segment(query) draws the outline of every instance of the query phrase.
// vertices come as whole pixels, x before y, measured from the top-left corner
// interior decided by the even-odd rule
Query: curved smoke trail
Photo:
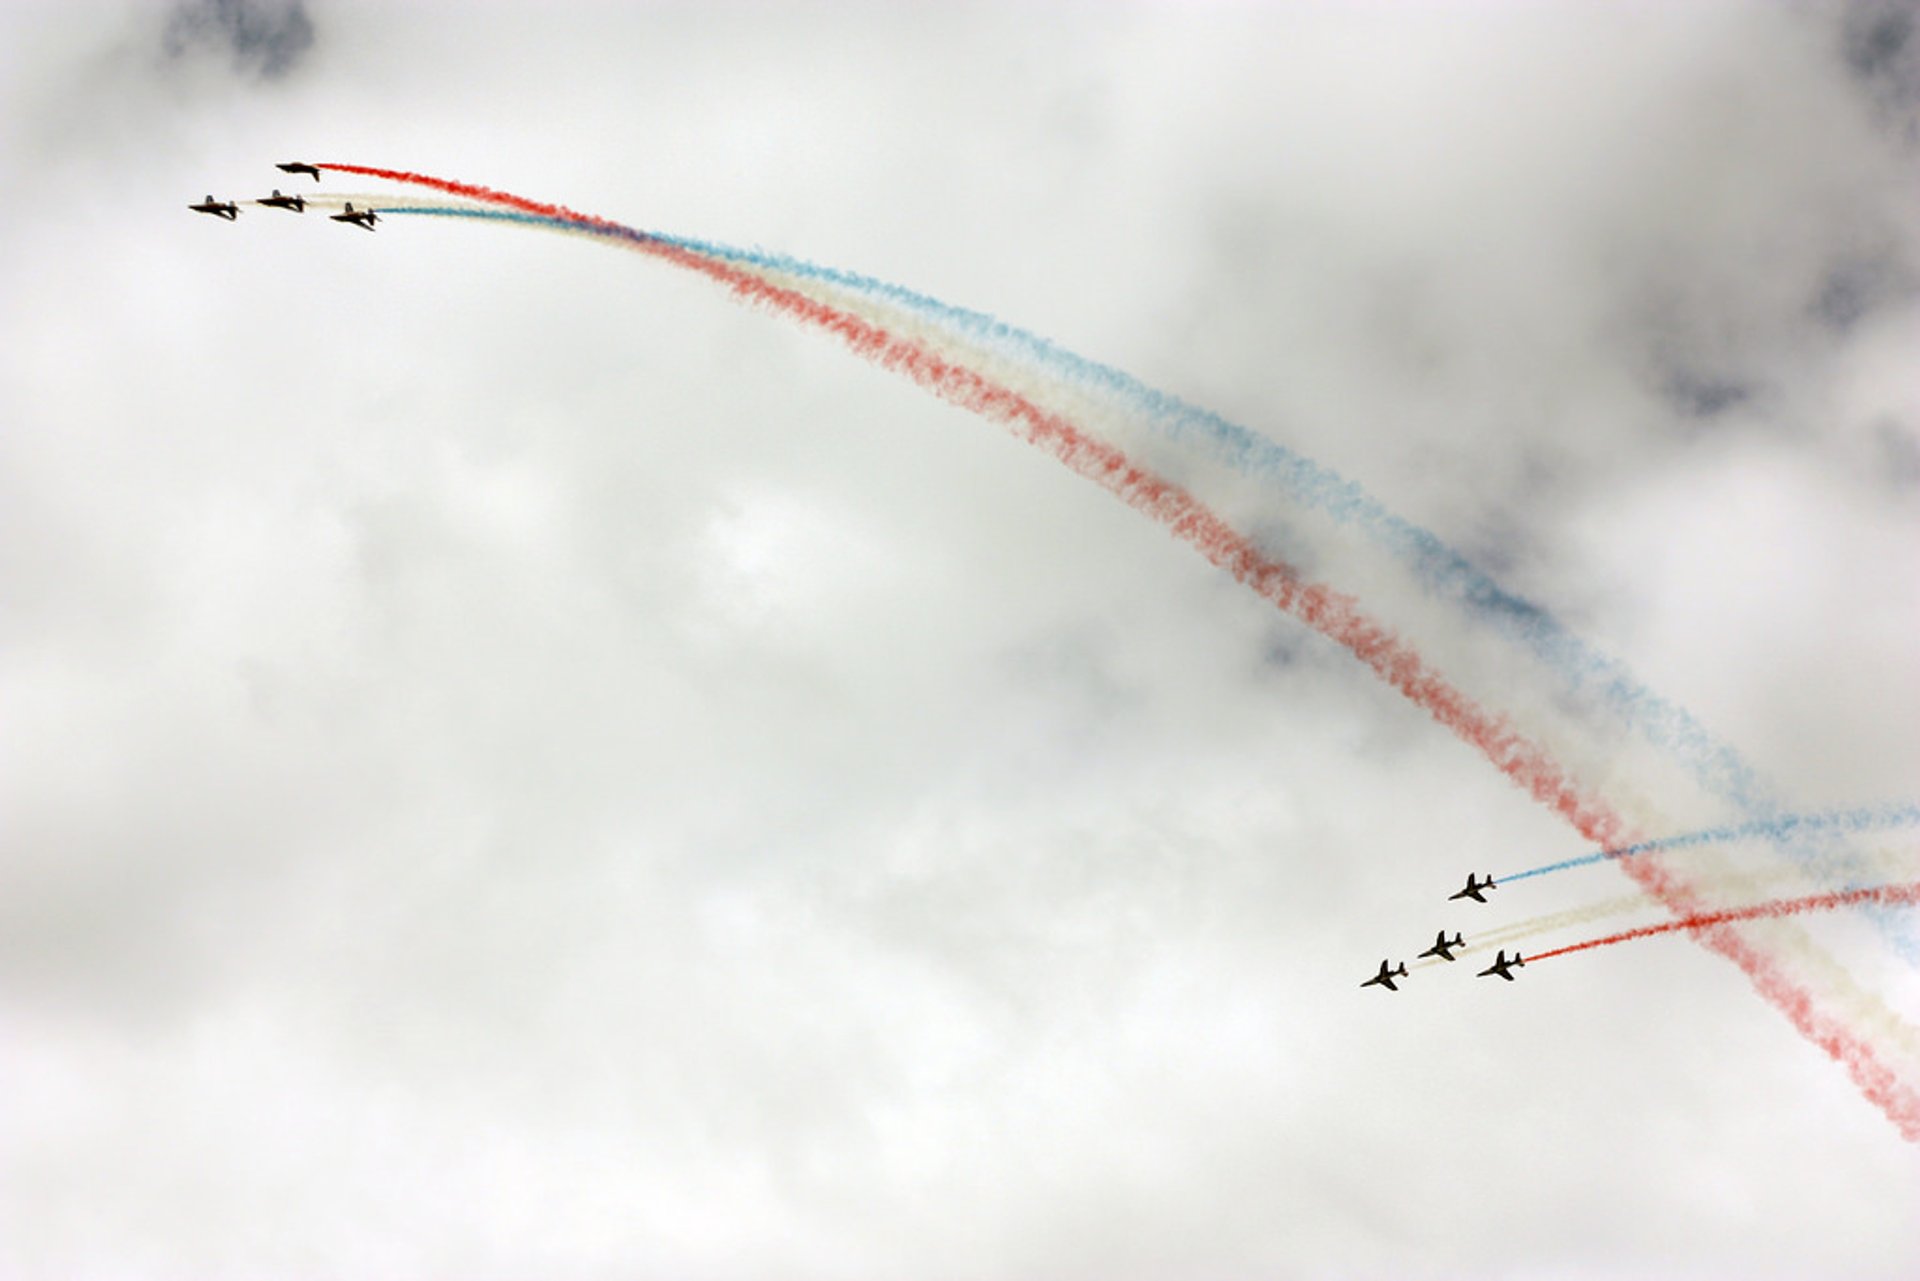
[[[1645,911],[1656,905],[1645,894],[1629,894],[1611,897],[1574,908],[1525,919],[1471,934],[1463,945],[1462,954],[1480,952],[1505,944],[1635,911]],[[1784,869],[1773,873],[1731,877],[1713,877],[1709,887],[1720,897],[1759,894],[1802,879],[1798,873]]]
[[[1352,599],[1304,579],[1291,566],[1268,555],[1190,494],[1028,398],[879,325],[727,262],[609,220],[475,185],[406,171],[331,163],[321,167],[419,186],[583,228],[714,280],[740,299],[832,334],[863,358],[907,377],[944,400],[1002,424],[1153,519],[1267,600],[1338,643],[1596,844],[1619,846],[1626,824],[1605,802],[1580,790],[1541,749],[1430,669],[1411,647],[1362,612]],[[1875,1050],[1783,972],[1776,959],[1726,925],[1697,929],[1700,941],[1738,965],[1761,994],[1848,1072],[1862,1093],[1891,1119],[1905,1138],[1920,1142],[1920,1095],[1879,1058]],[[1624,861],[1626,872],[1679,916],[1697,914],[1699,904],[1690,889],[1651,859]]]
[[[1644,893],[1628,893],[1566,909],[1465,934],[1464,941],[1456,950],[1456,956],[1468,956],[1544,934],[1633,912],[1645,912],[1660,905]],[[1760,893],[1801,879],[1798,873],[1784,869],[1771,874],[1712,879],[1711,889],[1721,895]],[[1438,957],[1412,962],[1413,968],[1426,968],[1446,964]]]
[[[1837,823],[1823,828],[1777,815],[1778,804],[1732,748],[1714,742],[1689,715],[1634,681],[1624,667],[1594,650],[1539,607],[1506,591],[1431,533],[1388,511],[1356,484],[1270,440],[1021,329],[888,282],[761,250],[748,250],[691,237],[648,231],[634,235],[756,270],[826,283],[862,298],[879,299],[1051,368],[1058,376],[1117,395],[1174,440],[1196,435],[1179,424],[1200,424],[1196,434],[1243,474],[1282,477],[1291,496],[1366,531],[1413,566],[1417,578],[1434,594],[1464,604],[1476,616],[1519,638],[1562,674],[1575,693],[1595,679],[1608,691],[1605,702],[1656,745],[1672,749],[1701,783],[1741,808],[1770,815],[1740,826],[1748,836],[1765,836],[1787,853],[1809,878],[1856,883],[1869,875],[1851,851],[1811,846],[1801,839],[1820,830],[1848,831]],[[505,221],[578,235],[604,237],[605,231],[576,220],[507,209],[408,202],[392,212]],[[1868,915],[1877,929],[1909,963],[1920,964],[1920,942],[1903,916],[1870,908]],[[1666,846],[1646,841],[1632,850],[1643,854]],[[1558,864],[1501,880],[1560,870]],[[1574,867],[1603,855],[1566,863]],[[1684,843],[1717,843],[1712,837]]]
[[[1550,950],[1526,958],[1529,963],[1652,936],[1680,931],[1698,931],[1722,927],[1735,922],[1783,918],[1859,904],[1870,904],[1887,907],[1920,905],[1920,881],[1858,888],[1767,902],[1747,907],[1694,914],[1677,920],[1632,929]]]
[[[1661,851],[1763,838],[1780,841],[1807,835],[1830,833],[1854,835],[1920,824],[1920,805],[1893,805],[1805,814],[1784,815],[1750,823],[1717,827],[1664,838],[1642,841],[1499,876],[1496,881],[1503,885],[1564,870]]]
[[[1058,376],[1126,402],[1143,421],[1176,442],[1199,440],[1224,464],[1248,476],[1278,481],[1294,500],[1364,532],[1395,555],[1434,596],[1461,606],[1475,619],[1531,650],[1577,694],[1596,691],[1602,704],[1656,747],[1672,752],[1704,788],[1763,822],[1778,813],[1781,804],[1753,767],[1688,713],[1636,679],[1624,665],[1581,639],[1546,609],[1504,588],[1436,535],[1389,510],[1357,483],[1269,438],[1024,329],[890,282],[781,254],[658,232],[633,232],[652,241],[755,269],[823,283],[892,304],[1053,371]],[[1794,833],[1782,827],[1771,837],[1808,875],[1830,880],[1858,880],[1866,871],[1851,851],[1797,845]],[[581,220],[531,213],[418,206],[393,212],[482,216],[582,231]],[[1910,962],[1920,963],[1920,938],[1876,912],[1875,925]],[[341,172],[368,173],[364,166],[322,165]]]

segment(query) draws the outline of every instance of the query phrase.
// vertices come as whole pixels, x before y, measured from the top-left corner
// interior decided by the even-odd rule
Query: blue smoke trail
[[[1609,849],[1497,877],[1497,883],[1502,884],[1645,853],[1764,838],[1780,843],[1800,836],[1830,833],[1854,834],[1920,825],[1920,805],[1891,805],[1885,806],[1781,816],[1744,824],[1723,826]]]
[[[1292,499],[1360,530],[1402,560],[1433,595],[1462,607],[1469,617],[1527,648],[1563,678],[1574,693],[1596,694],[1601,703],[1655,746],[1676,755],[1702,787],[1762,822],[1780,814],[1781,804],[1750,764],[1682,709],[1638,681],[1624,665],[1585,642],[1545,609],[1503,588],[1436,535],[1394,514],[1352,480],[1251,430],[988,314],[962,308],[893,283],[776,253],[661,233],[637,232],[510,210],[455,206],[402,206],[379,212],[497,220],[595,233],[686,250],[732,263],[818,281],[918,312],[971,339],[1020,354],[1037,364],[1130,404],[1151,425],[1174,442],[1201,440],[1222,463],[1246,475],[1278,481]],[[1850,881],[1863,874],[1854,855],[1800,844],[1783,828],[1780,845],[1809,876]],[[1911,963],[1920,964],[1920,944],[1903,918],[1882,915],[1878,924]]]

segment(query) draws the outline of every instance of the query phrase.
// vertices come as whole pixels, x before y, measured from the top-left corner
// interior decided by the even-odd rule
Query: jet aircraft
[[[270,197],[260,199],[255,202],[264,206],[289,209],[295,212],[303,212],[305,207],[305,199],[297,194],[290,196],[283,196],[276,187]]]
[[[1485,970],[1478,973],[1477,977],[1497,975],[1510,982],[1515,980],[1511,969],[1524,967],[1524,958],[1518,951],[1510,961],[1506,957],[1503,948],[1497,952],[1495,963]]]
[[[1465,888],[1449,896],[1449,901],[1467,898],[1471,898],[1478,902],[1487,902],[1482,892],[1495,888],[1495,882],[1490,875],[1483,880],[1477,882],[1474,874],[1470,871]]]
[[[1418,954],[1420,958],[1435,956],[1450,962],[1455,959],[1451,949],[1463,945],[1463,937],[1458,931],[1450,942],[1447,938],[1443,929],[1437,933],[1434,946]]]
[[[229,221],[237,220],[238,209],[235,203],[217,201],[209,194],[202,203],[188,205],[191,210],[224,218]]]
[[[315,166],[301,162],[277,163],[275,167],[290,174],[297,174],[304,173],[312,175],[317,182],[321,177],[319,169]]]
[[[350,202],[346,202],[343,212],[329,216],[333,220],[358,225],[370,231],[374,230],[374,224],[377,220],[377,213],[371,209],[355,210]]]
[[[1393,980],[1397,977],[1407,977],[1407,967],[1403,961],[1397,969],[1390,969],[1388,960],[1383,959],[1380,964],[1379,971],[1375,976],[1363,982],[1360,986],[1382,985],[1390,991],[1398,991],[1397,986]]]

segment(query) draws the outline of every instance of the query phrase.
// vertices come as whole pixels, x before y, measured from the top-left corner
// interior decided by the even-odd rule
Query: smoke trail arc
[[[1788,899],[1779,899],[1745,907],[1695,914],[1675,920],[1631,929],[1545,951],[1525,958],[1529,963],[1669,933],[1713,929],[1737,922],[1784,918],[1867,903],[1884,907],[1908,907],[1920,905],[1920,881],[1851,889]]]
[[[832,334],[859,356],[910,379],[940,398],[1001,424],[1159,523],[1252,590],[1336,642],[1597,845],[1625,845],[1626,824],[1606,802],[1581,790],[1538,746],[1434,672],[1413,649],[1330,587],[1305,581],[1291,566],[1267,554],[1185,490],[1146,470],[1121,451],[1015,391],[877,324],[742,268],[612,221],[477,185],[400,170],[332,163],[321,167],[420,186],[584,229],[712,279],[741,300]],[[1768,954],[1724,923],[1695,931],[1702,943],[1737,964],[1761,994],[1785,1014],[1796,1028],[1846,1069],[1859,1088],[1909,1140],[1920,1141],[1920,1093],[1896,1074],[1866,1041],[1816,1003]],[[1622,862],[1627,873],[1678,915],[1697,914],[1700,904],[1684,883],[1648,858]]]
[[[1759,775],[1731,746],[1717,739],[1689,713],[1636,679],[1623,664],[1586,643],[1546,609],[1504,588],[1436,535],[1389,510],[1357,483],[1263,435],[990,315],[955,305],[891,282],[781,254],[656,231],[633,234],[737,265],[820,282],[891,303],[983,343],[992,344],[1129,405],[1144,422],[1176,441],[1200,440],[1218,460],[1249,476],[1279,481],[1291,498],[1360,530],[1400,559],[1431,594],[1462,606],[1470,617],[1530,650],[1576,694],[1595,691],[1603,705],[1652,744],[1671,752],[1706,790],[1762,821],[1778,814],[1782,805]],[[1782,827],[1771,837],[1808,875],[1838,881],[1857,880],[1868,873],[1851,854],[1796,844],[1797,833]],[[1920,965],[1920,939],[1876,913],[1875,923],[1907,960]],[[486,215],[578,231],[590,220],[575,214],[563,219],[523,212]],[[475,216],[473,209],[418,207],[394,212]],[[366,173],[362,166],[327,166],[345,172]]]
[[[1173,440],[1204,440],[1218,457],[1244,474],[1279,480],[1293,499],[1361,529],[1399,556],[1432,593],[1466,607],[1472,616],[1522,643],[1559,672],[1575,691],[1597,688],[1604,703],[1658,746],[1676,749],[1708,788],[1748,811],[1770,811],[1774,806],[1757,774],[1734,749],[1714,738],[1695,718],[1632,677],[1624,666],[1588,645],[1543,607],[1507,590],[1433,533],[1390,511],[1355,482],[1261,434],[986,313],[962,308],[893,283],[788,256],[678,236],[662,238],[713,257],[828,283],[884,299],[935,318],[978,340],[996,343],[1127,402]]]
[[[972,330],[1016,335],[1023,341],[1054,353],[1058,362],[1111,374],[1113,378],[1138,387],[1129,376],[1053,347],[1049,342],[975,312],[970,312],[886,282],[814,265],[799,259],[752,250],[743,250],[709,241],[657,232],[622,229],[626,235],[683,249],[731,263],[748,265],[755,270],[798,275],[831,283],[858,282],[870,297],[906,298],[927,314],[970,318]],[[1807,876],[1852,883],[1864,879],[1864,871],[1848,858],[1833,859],[1804,843],[1806,837],[1822,831],[1860,832],[1907,820],[1863,817],[1853,827],[1841,821],[1820,821],[1776,814],[1738,826],[1745,837],[1766,836],[1791,856]],[[604,238],[609,233],[584,218],[561,218],[515,209],[410,202],[391,211],[426,216],[503,221],[581,236]],[[1869,917],[1896,950],[1912,962],[1920,963],[1920,940],[1909,930],[1905,916],[1868,908]],[[1491,580],[1485,580],[1505,603],[1491,616],[1503,621],[1538,617],[1554,628],[1560,628],[1545,612],[1491,585]],[[1342,503],[1333,505],[1343,512],[1378,508],[1378,503],[1356,486],[1302,458],[1301,465],[1339,481],[1339,492],[1353,496],[1356,506]],[[1440,544],[1436,537],[1388,513],[1385,519],[1438,546],[1467,572],[1485,578],[1456,553]],[[1735,838],[1703,836],[1675,842],[1647,841],[1628,848],[1635,854]],[[1603,860],[1610,855],[1605,852],[1499,878],[1503,882]],[[1644,711],[1663,704],[1650,691],[1643,691],[1645,698],[1637,694],[1630,704]],[[1747,807],[1774,811],[1773,801],[1755,805],[1750,795],[1741,794],[1732,798]],[[1312,486],[1302,490],[1295,486],[1295,494],[1325,497],[1325,486]],[[1297,457],[1283,447],[1259,437],[1251,437],[1290,457]],[[1362,519],[1360,526],[1378,530],[1372,522]],[[1576,690],[1582,683],[1577,676],[1569,682]],[[1647,736],[1656,741],[1664,741],[1658,733]],[[1712,830],[1731,833],[1732,826]],[[1686,713],[1677,708],[1672,711],[1684,718]],[[1142,394],[1162,395],[1144,388]],[[1568,641],[1578,644],[1577,639],[1568,634]],[[1691,754],[1696,765],[1700,754]]]
[[[1854,835],[1920,825],[1920,805],[1890,805],[1804,814],[1790,814],[1743,824],[1722,826],[1610,848],[1496,877],[1498,883],[1503,885],[1566,870],[1656,852],[1764,838],[1778,840],[1825,833]]]

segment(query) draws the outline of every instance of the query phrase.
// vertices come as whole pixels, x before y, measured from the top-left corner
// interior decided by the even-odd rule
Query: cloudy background
[[[1437,902],[1468,866],[1509,869],[1581,851],[1569,830],[1358,666],[1045,455],[697,279],[596,245],[496,227],[388,220],[375,235],[253,207],[231,227],[182,206],[312,183],[268,167],[292,157],[412,167],[494,184],[642,225],[804,254],[999,313],[1335,465],[1572,623],[1746,752],[1800,808],[1913,798],[1920,775],[1920,383],[1920,40],[1914,7],[1888,4],[761,7],[98,2],[0,9],[0,1275],[11,1277],[1911,1277],[1920,1265],[1920,1154],[1728,964],[1677,938],[1557,962],[1510,986],[1429,973],[1397,997],[1354,988],[1385,951],[1622,893],[1608,868],[1512,887],[1474,917]],[[1920,981],[1871,936],[1835,921],[1822,939],[1914,1037]],[[1912,840],[1874,853],[1912,878]]]

